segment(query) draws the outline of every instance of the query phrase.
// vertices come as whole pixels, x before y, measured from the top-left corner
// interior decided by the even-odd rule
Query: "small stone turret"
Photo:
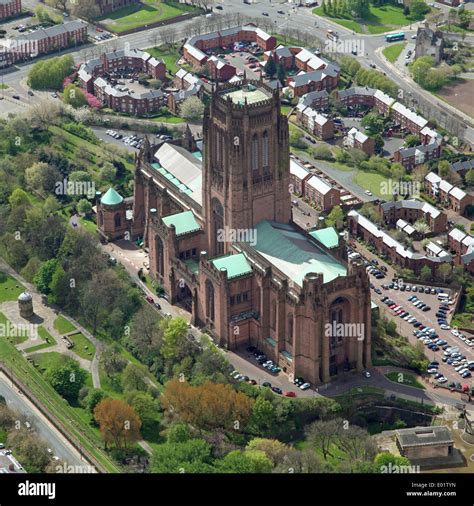
[[[32,318],[34,314],[33,305],[33,298],[30,293],[25,291],[19,295],[18,300],[20,316],[23,318],[28,319]]]

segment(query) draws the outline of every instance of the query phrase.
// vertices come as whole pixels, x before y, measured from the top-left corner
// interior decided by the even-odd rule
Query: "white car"
[[[443,376],[439,378],[438,377],[437,382],[441,384],[446,382],[448,381],[446,377]]]
[[[47,452],[50,454],[54,453],[52,452],[54,451],[50,448],[47,448]]]
[[[443,330],[449,330],[450,328],[450,326],[448,325],[443,324],[439,327]]]
[[[438,369],[436,368],[431,368],[427,370],[427,373],[432,374],[436,374],[438,371]]]
[[[415,35],[413,35],[412,34],[411,39],[416,39],[417,37],[416,33]]]
[[[463,366],[464,367],[459,370],[458,371],[459,374],[462,375],[469,370],[469,369]]]
[[[365,190],[365,192],[368,196],[372,196],[373,195],[371,191],[367,190]]]
[[[306,390],[310,388],[310,383],[303,383],[299,388],[302,390]]]
[[[456,329],[452,329],[451,332],[453,335],[457,336],[459,335],[459,331]]]
[[[368,371],[364,371],[364,375],[366,378],[370,378],[371,377],[371,373]]]

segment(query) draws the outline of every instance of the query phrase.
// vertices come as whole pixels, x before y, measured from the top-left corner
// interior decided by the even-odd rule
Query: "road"
[[[69,442],[44,416],[24,395],[19,393],[16,387],[13,387],[8,379],[4,374],[0,373],[0,395],[4,397],[8,406],[26,416],[32,421],[39,435],[53,451],[53,453],[66,463],[73,466],[85,466],[89,464],[82,459],[79,453]]]
[[[474,143],[474,120],[421,88],[394,66],[387,62],[380,52],[385,45],[384,35],[357,34],[324,18],[313,15],[310,8],[289,6],[289,4],[267,2],[244,5],[241,0],[224,0],[219,2],[224,9],[206,22],[211,23],[209,31],[217,28],[220,14],[244,15],[250,18],[256,18],[264,30],[271,31],[299,30],[321,39],[325,52],[340,51],[336,46],[327,44],[326,33],[327,29],[337,30],[341,41],[347,41],[360,47],[362,55],[358,56],[359,61],[366,67],[373,62],[399,85],[413,106],[420,101],[429,102],[430,106],[442,115],[455,115],[459,120],[467,123],[463,133],[453,132],[463,137],[469,142]],[[110,50],[127,45],[131,48],[145,49],[157,45],[160,41],[160,34],[169,27],[161,27],[142,31],[106,41],[70,49],[60,54],[72,53],[76,63],[95,57],[105,50]],[[19,65],[14,72],[4,73],[4,82],[17,92],[21,97],[21,102],[29,105],[39,99],[28,95],[25,79],[33,61]],[[195,20],[191,19],[172,25],[177,40],[183,40],[191,35]],[[407,38],[416,33],[417,23],[404,28]],[[6,114],[12,107],[11,100],[6,112],[2,106],[2,113]],[[91,34],[95,34],[95,29],[90,25]],[[234,23],[223,24],[224,28]],[[16,108],[21,110],[21,106],[16,103]],[[262,12],[266,12],[268,16],[262,16]],[[217,27],[212,27],[213,22]],[[279,14],[279,10],[284,12]]]

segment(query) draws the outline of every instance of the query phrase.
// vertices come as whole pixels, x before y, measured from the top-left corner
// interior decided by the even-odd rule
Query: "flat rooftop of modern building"
[[[248,105],[249,104],[265,101],[270,99],[271,95],[268,91],[261,87],[258,87],[254,85],[249,84],[234,88],[223,92],[222,95],[224,98],[230,97],[235,104],[244,105],[246,100]]]

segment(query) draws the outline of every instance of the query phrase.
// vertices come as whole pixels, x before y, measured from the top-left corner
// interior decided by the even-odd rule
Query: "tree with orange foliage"
[[[106,398],[97,405],[94,410],[94,415],[95,419],[99,424],[100,430],[106,444],[113,442],[117,448],[121,448],[129,443],[133,443],[141,439],[140,432],[141,420],[131,406],[123,401],[110,398]]]
[[[174,379],[166,383],[164,392],[160,398],[161,403],[163,407],[171,417],[205,430],[220,428],[235,430],[240,430],[246,425],[251,415],[253,400],[242,393],[236,391],[229,385],[207,382],[201,385],[193,386],[188,383]]]

